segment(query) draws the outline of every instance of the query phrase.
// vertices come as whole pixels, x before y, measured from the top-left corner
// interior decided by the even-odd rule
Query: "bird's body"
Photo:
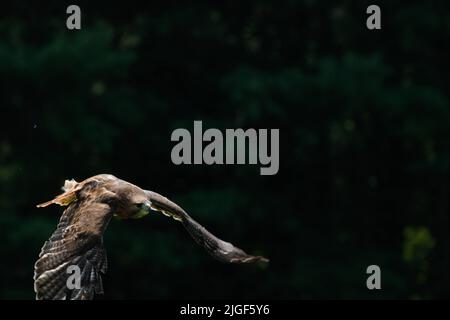
[[[132,184],[108,174],[102,174],[87,179],[79,183],[73,180],[67,180],[63,188],[64,193],[52,200],[37,206],[42,208],[51,204],[56,204],[67,207],[60,219],[56,229],[49,240],[45,242],[35,266],[34,287],[37,299],[92,299],[95,294],[103,294],[103,287],[100,273],[106,273],[106,252],[103,245],[103,235],[109,222],[114,215],[122,219],[140,218],[148,214],[152,210],[159,211],[181,222],[196,241],[206,249],[212,256],[224,262],[237,263],[264,262],[269,261],[263,257],[247,255],[245,252],[229,243],[218,239],[190,217],[183,209],[163,196],[151,191],[144,190]],[[76,288],[69,288],[66,281],[70,275],[67,270],[72,266],[77,266],[80,271],[80,286]]]

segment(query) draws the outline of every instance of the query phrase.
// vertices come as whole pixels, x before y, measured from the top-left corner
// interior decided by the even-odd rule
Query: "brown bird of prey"
[[[155,192],[144,190],[139,187],[108,174],[102,174],[91,177],[79,183],[74,180],[66,180],[62,194],[52,200],[37,206],[45,207],[51,204],[57,204],[61,206],[67,206],[61,217],[56,229],[48,241],[44,243],[35,266],[34,281],[34,289],[36,293],[36,299],[93,299],[94,294],[103,294],[103,288],[100,273],[105,273],[107,265],[106,252],[103,245],[103,234],[112,216],[116,216],[121,219],[136,219],[145,216],[152,210],[158,211],[182,223],[187,230],[197,243],[204,247],[213,257],[223,262],[238,263],[269,262],[265,257],[248,255],[242,250],[225,241],[220,240],[195,221],[180,207],[166,198]],[[68,279],[71,275],[69,267],[77,266],[80,273],[79,286],[69,289]]]

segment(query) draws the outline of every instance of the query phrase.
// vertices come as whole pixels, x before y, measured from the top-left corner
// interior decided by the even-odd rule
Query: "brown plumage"
[[[106,254],[103,244],[103,234],[113,214],[122,219],[139,218],[149,213],[150,210],[156,210],[181,222],[197,243],[204,247],[211,255],[222,262],[235,263],[269,262],[265,257],[248,255],[242,250],[225,241],[220,240],[195,221],[180,207],[166,198],[154,192],[142,189],[132,184],[107,174],[102,174],[87,179],[79,183],[73,180],[67,180],[63,188],[64,193],[49,201],[37,206],[42,208],[52,204],[68,206],[61,217],[56,229],[49,240],[45,242],[35,266],[34,283],[34,289],[36,293],[36,299],[92,299],[95,294],[103,294],[103,287],[100,273],[105,273],[107,265]],[[70,274],[67,269],[71,266],[78,266],[81,273],[79,288],[69,289],[67,285],[67,281]]]

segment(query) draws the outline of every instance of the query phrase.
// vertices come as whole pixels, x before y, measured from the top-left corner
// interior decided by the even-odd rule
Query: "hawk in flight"
[[[116,216],[121,219],[136,219],[145,216],[152,210],[158,211],[182,223],[187,230],[197,243],[204,247],[213,257],[223,262],[238,263],[269,262],[265,257],[248,255],[242,250],[225,241],[220,240],[195,221],[180,207],[168,199],[155,192],[144,190],[139,187],[108,174],[101,174],[87,179],[79,183],[73,180],[66,180],[62,194],[52,200],[37,206],[45,207],[51,204],[56,204],[67,207],[62,215],[55,231],[42,248],[35,266],[34,279],[34,289],[36,293],[36,299],[93,299],[94,294],[103,294],[102,280],[100,274],[106,272],[107,263],[106,254],[103,244],[103,234],[112,216]],[[80,284],[77,288],[69,289],[67,285],[69,275],[68,268],[76,265],[80,271]]]

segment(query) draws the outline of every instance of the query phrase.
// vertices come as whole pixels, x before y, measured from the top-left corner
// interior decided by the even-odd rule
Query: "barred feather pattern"
[[[102,233],[111,216],[109,207],[103,204],[96,203],[88,198],[81,201],[74,202],[66,209],[61,217],[56,229],[50,238],[43,245],[34,269],[34,288],[37,300],[62,300],[66,299],[81,300],[93,299],[94,294],[103,294],[103,288],[101,274],[106,272],[107,264],[106,252],[103,245]],[[74,273],[67,269],[71,266],[78,266],[80,273],[80,287],[70,290],[67,284],[70,276]],[[97,224],[87,228],[88,224],[84,218],[89,214],[93,217],[100,217]]]

